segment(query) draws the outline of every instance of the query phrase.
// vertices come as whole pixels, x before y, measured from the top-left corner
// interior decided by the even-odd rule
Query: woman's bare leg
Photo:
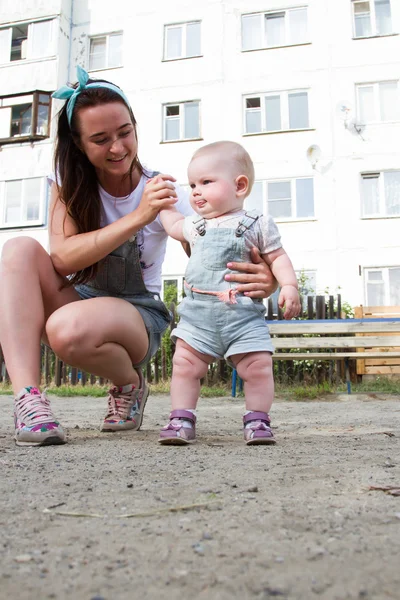
[[[0,276],[1,280],[0,291],[0,341],[14,392],[18,393],[25,386],[40,387],[40,343],[46,319],[56,310],[66,304],[79,300],[79,296],[73,288],[60,288],[64,280],[54,269],[50,256],[35,239],[27,237],[19,237],[7,242],[3,247]]]
[[[52,314],[46,324],[46,332],[50,345],[59,357],[71,366],[75,366],[93,374],[109,379],[117,386],[123,386],[131,383],[137,386],[139,381],[139,375],[132,365],[140,362],[147,353],[149,341],[147,331],[140,313],[128,302],[122,299],[107,297],[84,300],[78,303],[63,306]]]

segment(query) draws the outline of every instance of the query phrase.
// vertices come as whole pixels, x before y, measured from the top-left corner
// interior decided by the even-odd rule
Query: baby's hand
[[[281,309],[285,306],[284,318],[288,320],[296,316],[300,313],[301,308],[300,299],[298,291],[296,287],[291,285],[284,285],[281,289],[278,301],[278,304]]]

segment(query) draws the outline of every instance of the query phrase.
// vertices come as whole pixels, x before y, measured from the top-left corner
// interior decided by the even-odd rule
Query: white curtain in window
[[[295,93],[289,93],[288,102],[289,100],[289,129],[304,129],[309,127],[308,108],[308,92],[297,92]]]
[[[191,102],[185,104],[185,113],[184,134],[184,138],[187,139],[198,138],[200,134],[199,131],[199,102]]]
[[[112,67],[117,67],[122,65],[122,34],[113,34],[109,36],[108,55],[108,62],[107,66],[111,68]]]
[[[182,27],[169,27],[166,31],[166,54],[165,59],[171,59],[178,58],[182,57]]]
[[[359,116],[361,123],[367,123],[375,121],[376,119],[374,104],[374,90],[373,86],[363,86],[358,88],[359,110]]]
[[[199,56],[201,53],[201,39],[200,35],[201,31],[200,23],[189,23],[186,27],[186,57],[190,57]]]
[[[21,218],[22,187],[22,183],[21,179],[16,181],[12,181],[6,182],[5,189],[5,214],[4,219],[5,223],[16,223],[20,222]]]
[[[35,221],[39,220],[39,216],[41,200],[41,188],[42,178],[32,178],[24,180],[24,211],[23,220],[30,221]]]
[[[48,56],[52,56],[55,52],[54,45],[54,37],[53,33],[54,27],[54,19],[46,21],[31,23],[28,29],[28,37],[27,54],[26,58],[31,59],[40,58]]]
[[[0,64],[2,64],[10,62],[11,45],[12,35],[12,31],[11,27],[6,29],[0,29]]]
[[[367,305],[372,306],[380,306],[385,305],[385,287],[383,278],[383,274],[381,270],[367,271]]]
[[[242,18],[242,50],[251,50],[263,47],[263,42],[261,38],[261,27],[260,14],[254,15],[244,15]]]
[[[303,43],[307,41],[307,11],[306,7],[301,9],[295,9],[288,12],[289,23],[289,27],[290,43],[295,44]]]
[[[263,213],[264,211],[263,201],[264,197],[263,186],[263,181],[255,181],[252,188],[251,192],[245,201],[245,208],[247,211],[254,210],[259,211],[257,212]]]
[[[400,171],[389,171],[384,173],[384,181],[385,195],[386,211],[388,215],[400,215]]]
[[[268,211],[271,216],[275,218],[290,218],[292,215],[291,188],[291,181],[285,181],[283,182],[268,182]]]
[[[363,215],[366,216],[378,215],[380,211],[379,186],[379,179],[380,175],[378,174],[375,176],[370,176],[362,177],[362,188],[361,192],[362,196]]]
[[[400,305],[400,268],[389,268],[389,301],[390,305],[396,306]]]
[[[367,0],[366,2],[355,2],[353,5],[354,10],[355,30],[355,37],[367,37],[372,35],[371,23],[370,4]]]
[[[380,105],[381,111],[381,121],[387,121],[398,120],[400,116],[400,112],[399,107],[400,100],[398,90],[398,82],[383,82],[379,84]]]
[[[285,13],[276,13],[272,14],[265,14],[265,24],[266,44],[268,47],[281,46],[285,45]]]
[[[107,42],[106,37],[100,37],[91,39],[90,44],[89,70],[104,69],[106,66],[106,54]]]
[[[266,127],[266,131],[278,131],[282,129],[281,118],[281,99],[279,95],[274,96],[265,96],[265,111]]]
[[[375,0],[375,13],[377,33],[379,35],[383,35],[388,34],[392,32],[390,0]]]
[[[5,107],[0,109],[0,138],[9,138],[11,133],[11,123],[12,107]]]
[[[296,179],[296,216],[300,218],[314,217],[314,199],[313,178],[303,178],[299,179]]]

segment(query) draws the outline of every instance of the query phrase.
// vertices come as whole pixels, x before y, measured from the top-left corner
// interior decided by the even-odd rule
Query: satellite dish
[[[357,135],[364,141],[365,141],[364,137],[362,135],[365,129],[365,125],[356,121],[356,119],[350,119],[346,124],[346,129],[350,132]]]
[[[307,148],[306,155],[307,159],[311,164],[314,169],[321,156],[322,153],[320,147],[317,145],[312,145]]]
[[[345,122],[347,122],[348,121],[353,110],[353,109],[350,103],[344,101],[340,101],[337,105],[336,108],[336,112],[339,117]]]

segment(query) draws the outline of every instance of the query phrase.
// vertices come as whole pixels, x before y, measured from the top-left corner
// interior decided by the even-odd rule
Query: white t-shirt
[[[280,233],[273,219],[270,215],[261,215],[246,233],[244,237],[246,249],[250,252],[252,247],[256,247],[263,254],[267,254],[282,247]],[[211,219],[206,219],[206,228],[208,229],[221,227],[225,228],[236,229],[246,212],[245,210],[240,210]],[[197,220],[197,216],[190,215],[185,218],[183,229],[183,235],[193,248],[199,236],[193,222]]]
[[[158,216],[155,220],[141,229],[136,235],[140,256],[140,262],[145,286],[150,292],[161,294],[161,276],[162,264],[164,260],[168,235],[165,231]],[[101,219],[101,228],[112,223],[136,209],[140,202],[148,178],[143,174],[138,185],[128,197],[116,198],[107,193],[99,184],[99,191],[103,209]],[[184,216],[194,214],[189,202],[188,194],[178,184],[174,184],[178,198],[175,207]],[[47,178],[51,185],[56,179],[54,173]],[[152,171],[146,170],[147,175],[151,175]]]

